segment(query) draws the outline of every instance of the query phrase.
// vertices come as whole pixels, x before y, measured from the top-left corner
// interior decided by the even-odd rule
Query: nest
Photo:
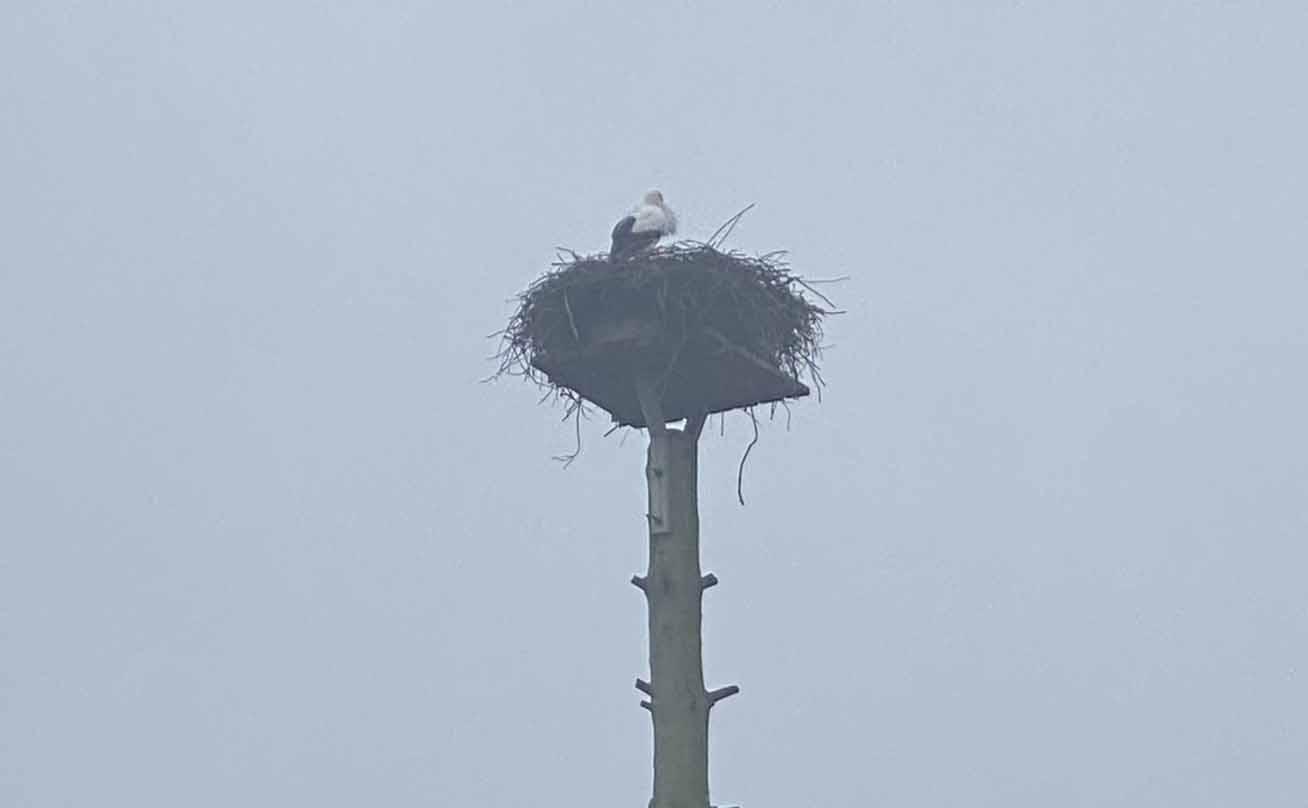
[[[608,409],[621,424],[644,425],[620,393],[637,373],[655,377],[661,385],[678,387],[671,395],[686,400],[671,409],[711,412],[807,394],[804,378],[817,387],[823,385],[818,366],[824,315],[834,312],[810,300],[805,291],[829,306],[831,302],[789,270],[782,251],[754,257],[735,252],[722,252],[713,243],[682,242],[615,263],[605,254],[581,255],[565,250],[550,270],[518,296],[519,306],[502,335],[499,374],[523,376],[578,406],[584,398]],[[710,391],[704,385],[722,384],[714,376],[740,377],[770,370],[776,381],[739,382],[736,390]],[[737,372],[740,356],[750,359],[748,374]],[[736,366],[709,356],[736,356]],[[669,411],[670,420],[686,415]]]

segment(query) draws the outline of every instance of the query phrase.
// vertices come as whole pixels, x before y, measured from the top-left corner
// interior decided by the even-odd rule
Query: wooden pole
[[[697,449],[704,416],[689,419],[684,430],[667,429],[653,385],[644,380],[636,385],[650,434],[646,471],[648,490],[649,561],[646,575],[632,580],[646,595],[649,616],[650,682],[638,679],[635,686],[649,697],[641,704],[651,712],[654,732],[654,783],[650,808],[709,808],[708,767],[708,722],[711,705],[739,690],[734,686],[706,692],[703,675],[702,650],[702,592],[718,582],[715,576],[700,573],[697,499]]]

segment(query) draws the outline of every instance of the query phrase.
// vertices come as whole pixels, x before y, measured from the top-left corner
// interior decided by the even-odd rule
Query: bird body
[[[663,237],[675,234],[677,226],[676,214],[665,205],[661,192],[654,190],[645,194],[641,204],[630,214],[619,221],[612,230],[612,243],[609,260],[619,260],[632,257],[650,249]]]

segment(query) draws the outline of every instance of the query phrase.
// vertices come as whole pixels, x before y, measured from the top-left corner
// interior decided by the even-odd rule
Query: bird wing
[[[636,255],[654,246],[662,235],[659,231],[650,230],[642,232],[638,232],[633,229],[639,221],[635,215],[626,217],[618,222],[612,230],[612,245],[610,251],[610,258],[615,260]]]
[[[611,235],[614,244],[627,240],[630,236],[636,221],[636,216],[630,215],[618,221],[613,228]]]

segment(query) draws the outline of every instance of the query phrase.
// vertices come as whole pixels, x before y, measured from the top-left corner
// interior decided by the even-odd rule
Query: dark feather
[[[634,216],[628,216],[617,222],[612,231],[612,244],[610,252],[610,260],[614,261],[633,256],[653,246],[659,239],[661,234],[656,231],[633,233],[632,229],[636,220]]]

